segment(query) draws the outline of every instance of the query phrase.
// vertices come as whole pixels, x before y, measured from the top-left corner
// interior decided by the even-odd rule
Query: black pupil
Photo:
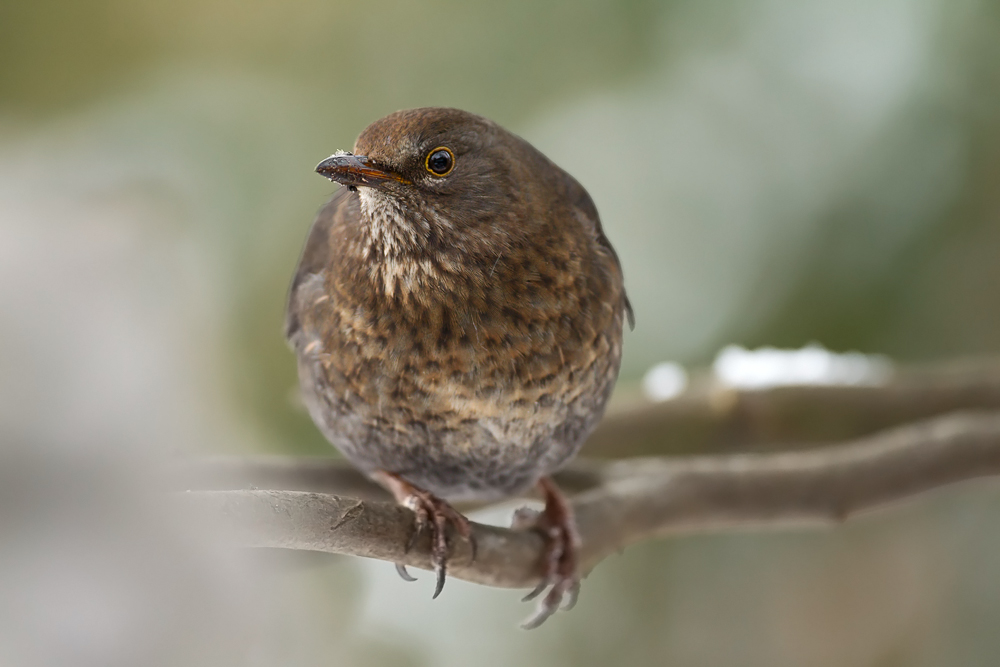
[[[434,152],[429,158],[428,163],[430,169],[436,173],[441,174],[446,172],[450,169],[452,160],[449,152],[442,150]]]

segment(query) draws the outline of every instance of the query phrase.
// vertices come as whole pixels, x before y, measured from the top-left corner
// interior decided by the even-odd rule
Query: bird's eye
[[[425,160],[425,168],[431,173],[436,176],[441,177],[445,176],[451,172],[454,166],[454,157],[450,149],[443,147],[438,147],[429,152]]]

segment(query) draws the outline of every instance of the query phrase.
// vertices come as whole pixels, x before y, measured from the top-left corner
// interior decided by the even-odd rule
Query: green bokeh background
[[[311,167],[336,149],[349,149],[364,125],[396,109],[428,105],[461,107],[490,117],[533,142],[590,189],[623,262],[639,324],[627,338],[622,385],[635,385],[650,364],[669,359],[702,366],[725,344],[798,346],[817,341],[833,349],[884,353],[903,363],[1000,352],[1000,3],[986,0],[787,1],[365,2],[184,0],[168,4],[137,1],[0,1],[0,243],[7,242],[9,279],[0,294],[10,367],[32,381],[0,380],[11,394],[5,425],[45,441],[85,433],[204,451],[326,454],[330,451],[294,398],[294,363],[280,336],[285,289],[312,216],[333,189]],[[949,491],[831,532],[693,538],[638,546],[599,567],[585,584],[579,607],[530,635],[513,630],[521,610],[514,594],[453,583],[434,604],[425,585],[405,587],[385,564],[338,561],[276,576],[275,587],[302,592],[299,621],[275,628],[268,655],[285,664],[467,664],[488,664],[991,665],[1000,660],[1000,577],[993,556],[1000,545],[1000,499],[993,484]],[[94,393],[60,432],[33,407],[41,402],[74,405],[81,391]]]

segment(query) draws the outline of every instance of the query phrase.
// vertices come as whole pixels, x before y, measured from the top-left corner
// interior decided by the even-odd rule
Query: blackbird
[[[425,108],[395,112],[369,125],[357,139],[352,153],[338,152],[315,167],[317,172],[342,185],[314,221],[290,288],[285,333],[297,356],[302,395],[312,418],[333,445],[416,514],[414,535],[430,533],[437,596],[443,587],[449,552],[448,529],[470,540],[469,522],[447,501],[491,501],[523,493],[537,485],[546,503],[543,512],[519,512],[514,522],[541,530],[546,538],[542,583],[526,600],[550,589],[525,627],[536,627],[561,605],[571,606],[579,586],[576,555],[579,544],[570,505],[549,477],[576,453],[601,417],[619,372],[624,319],[634,322],[618,257],[605,235],[592,199],[577,181],[524,140],[483,117],[457,109]]]

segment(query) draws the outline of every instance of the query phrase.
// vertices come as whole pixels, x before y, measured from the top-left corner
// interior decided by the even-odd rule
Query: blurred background
[[[530,610],[515,593],[452,581],[433,603],[429,577],[404,585],[389,563],[234,553],[208,546],[159,512],[152,494],[158,469],[176,453],[332,453],[295,400],[295,369],[280,332],[285,291],[307,228],[334,186],[312,172],[317,161],[352,144],[366,124],[398,108],[452,105],[488,116],[529,140],[588,187],[622,260],[638,326],[627,336],[619,405],[651,365],[667,359],[702,367],[726,344],[796,346],[817,342],[834,350],[886,354],[900,364],[1000,352],[1000,2],[993,0],[784,1],[514,0],[502,3],[179,0],[0,0],[0,590],[0,664],[101,665],[607,665],[995,665],[1000,659],[1000,489],[987,482],[951,489],[831,531],[698,537],[638,545],[603,563],[586,579],[578,607],[528,634],[516,628]],[[506,523],[510,508],[486,517]]]

